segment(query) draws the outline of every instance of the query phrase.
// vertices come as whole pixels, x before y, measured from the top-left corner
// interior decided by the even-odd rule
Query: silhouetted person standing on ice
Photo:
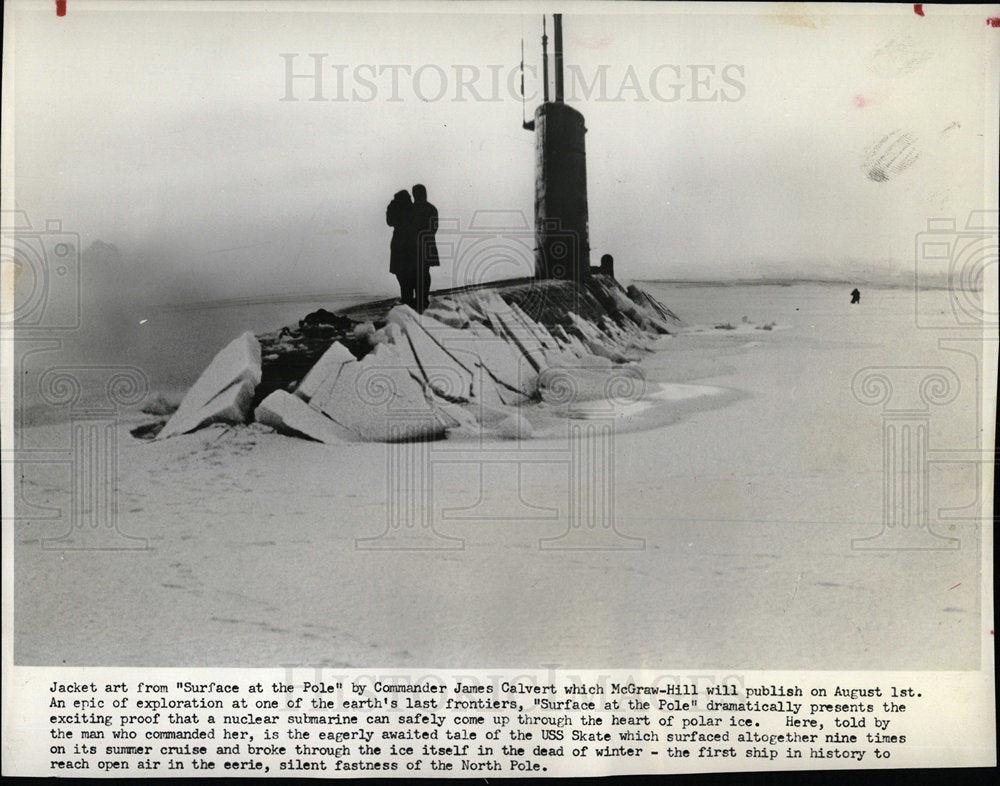
[[[417,238],[414,230],[413,205],[409,194],[405,189],[396,193],[386,209],[386,223],[394,229],[390,245],[390,273],[396,276],[399,283],[402,303],[416,308],[418,304],[416,293],[418,276]]]
[[[861,294],[859,289],[855,288],[851,293],[851,304],[856,304],[860,303],[860,298]]]
[[[421,314],[428,305],[431,282],[430,268],[440,264],[435,235],[438,228],[438,212],[434,205],[428,202],[426,187],[420,184],[412,186],[413,197],[412,216],[412,226],[416,237],[418,261],[416,281],[416,310]]]

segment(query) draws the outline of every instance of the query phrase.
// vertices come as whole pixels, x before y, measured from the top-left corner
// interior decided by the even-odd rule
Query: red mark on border
[[[922,3],[918,3],[913,5],[913,9],[915,14],[922,17],[924,16],[923,5]]]
[[[56,13],[58,17],[62,17],[66,15],[66,0],[56,0]]]
[[[1000,28],[1000,17],[990,17],[986,19],[986,24],[994,28]]]
[[[961,586],[961,582],[949,588],[949,591]]]
[[[863,108],[868,103],[866,99],[861,95],[859,94],[854,96],[853,101],[854,106],[858,108]]]

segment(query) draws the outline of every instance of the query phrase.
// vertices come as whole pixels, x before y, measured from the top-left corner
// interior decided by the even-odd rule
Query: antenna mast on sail
[[[554,14],[555,58],[555,102],[562,103],[564,99],[563,88],[563,58],[562,35],[562,14]]]
[[[554,14],[554,100],[550,102],[547,21],[543,15],[542,53],[543,59],[543,101],[534,111],[532,120],[523,121],[523,127],[535,133],[535,273],[537,278],[582,281],[590,275],[589,216],[587,197],[585,140],[586,129],[583,114],[565,102],[562,14]]]
[[[542,58],[543,64],[543,102],[549,102],[548,60],[547,49],[547,45],[548,41],[546,25],[546,18],[543,14]]]
[[[520,92],[522,100],[522,128],[529,130],[533,130],[533,123],[530,129],[526,116],[526,112],[525,101],[526,103],[525,90],[524,63],[524,41],[522,37],[521,42],[520,80]]]

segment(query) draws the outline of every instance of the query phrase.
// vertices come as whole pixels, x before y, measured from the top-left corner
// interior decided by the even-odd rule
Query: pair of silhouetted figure
[[[438,226],[438,214],[436,208],[428,202],[426,188],[419,184],[412,186],[413,199],[406,190],[398,191],[386,209],[386,223],[394,229],[390,246],[390,272],[398,278],[402,302],[422,313],[428,304],[431,279],[429,268],[440,265],[435,236]]]

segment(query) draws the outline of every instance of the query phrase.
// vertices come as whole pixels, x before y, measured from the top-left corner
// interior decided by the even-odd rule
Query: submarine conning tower
[[[563,81],[562,14],[554,14],[554,62],[555,100],[549,102],[547,44],[543,21],[543,102],[535,111],[533,121],[524,124],[524,128],[535,131],[535,274],[537,278],[583,281],[590,273],[590,264],[584,116],[564,102]]]

